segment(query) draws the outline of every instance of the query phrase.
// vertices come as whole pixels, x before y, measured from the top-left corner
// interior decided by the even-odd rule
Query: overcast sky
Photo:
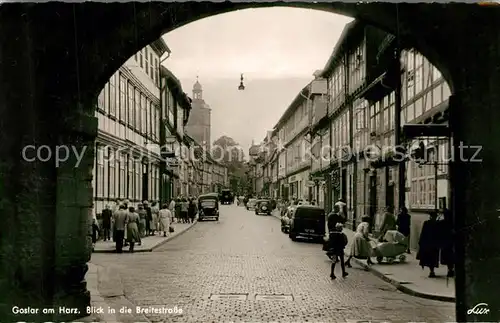
[[[203,97],[212,109],[212,141],[223,135],[230,136],[246,148],[251,144],[252,140],[259,142],[264,138],[267,130],[271,130],[301,88],[310,81],[315,70],[322,69],[329,57],[346,23],[351,22],[351,18],[321,11],[291,8],[263,8],[236,11],[199,20],[163,35],[173,54],[164,63],[181,81],[185,92],[192,95],[192,86],[198,76],[203,88]],[[238,91],[240,73],[244,73],[246,91]]]

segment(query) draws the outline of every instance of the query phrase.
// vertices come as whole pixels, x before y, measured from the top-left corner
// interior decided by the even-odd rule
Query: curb
[[[360,266],[374,274],[376,276],[396,287],[400,291],[406,294],[417,297],[427,299],[445,302],[449,302],[456,303],[456,298],[451,296],[437,295],[433,294],[429,294],[417,291],[414,290],[407,286],[407,283],[403,283],[389,277],[381,272],[370,266],[369,266],[360,260],[352,257],[352,261],[353,261]],[[272,213],[275,218],[280,219],[280,215]]]
[[[168,242],[187,232],[188,231],[198,223],[198,222],[197,218],[196,220],[183,230],[179,231],[177,235],[171,236],[155,245],[149,249],[148,249],[150,252]]]
[[[352,258],[353,261],[360,266],[374,274],[376,276],[396,287],[400,291],[406,294],[417,297],[427,299],[446,302],[457,302],[455,297],[439,295],[423,293],[423,292],[416,291],[406,286],[406,284],[391,278],[372,267],[366,264],[360,260],[355,258]]]
[[[198,223],[198,220],[195,220],[194,222],[187,227],[180,231],[175,235],[168,237],[164,240],[160,241],[151,247],[150,248],[138,249],[134,250],[134,253],[152,252],[154,250],[166,243],[185,233],[186,232]],[[117,252],[113,249],[106,249],[102,250],[95,250],[91,253],[115,253]]]

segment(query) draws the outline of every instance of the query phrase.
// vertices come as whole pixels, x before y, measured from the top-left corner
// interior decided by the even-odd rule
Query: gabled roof
[[[191,110],[191,104],[192,100],[188,96],[183,90],[180,80],[176,78],[174,74],[164,66],[160,66],[160,75],[166,79],[166,85],[170,90],[181,107],[182,109]]]
[[[330,76],[332,72],[339,62],[343,58],[349,36],[356,30],[361,28],[366,25],[358,20],[355,20],[347,24],[346,24],[325,66],[320,76],[322,77],[326,77]]]
[[[312,81],[311,81],[298,93],[287,109],[274,127],[274,129],[276,129],[280,127],[292,114],[306,99],[308,97],[310,90],[310,85]]]

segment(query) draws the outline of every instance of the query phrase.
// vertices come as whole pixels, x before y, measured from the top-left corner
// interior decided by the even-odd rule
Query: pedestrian
[[[152,216],[152,220],[150,224],[150,233],[151,235],[155,235],[155,234],[158,229],[158,222],[159,210],[158,203],[155,201],[152,202],[151,210]]]
[[[102,212],[101,217],[102,215],[102,219],[103,239],[104,241],[111,240],[111,226],[112,212],[108,204],[106,204],[105,208]]]
[[[419,239],[419,248],[416,259],[419,260],[419,265],[423,268],[428,267],[430,271],[429,274],[429,278],[433,278],[436,277],[435,270],[439,265],[439,254],[440,248],[439,225],[436,220],[438,215],[437,212],[430,212],[430,218],[424,222],[422,228],[421,233]]]
[[[193,223],[196,215],[196,206],[193,198],[192,196],[189,200],[188,213],[189,218],[191,223]]]
[[[336,223],[334,230],[329,232],[329,246],[327,254],[332,261],[330,279],[336,279],[335,273],[335,267],[336,263],[340,260],[341,267],[342,273],[342,277],[349,276],[345,269],[344,250],[347,245],[348,241],[347,236],[342,231],[344,226],[340,223]]]
[[[382,217],[381,226],[379,232],[379,242],[383,242],[384,240],[385,234],[390,230],[395,230],[396,228],[396,220],[393,214],[391,206],[387,206],[384,213]]]
[[[95,214],[93,214],[92,225],[92,250],[94,250],[95,245],[97,241],[99,234],[99,227],[97,218]]]
[[[350,262],[353,257],[357,259],[367,259],[367,264],[372,266],[373,262],[371,261],[372,251],[372,247],[370,242],[369,231],[369,225],[370,217],[364,215],[361,220],[362,222],[358,226],[351,245],[349,258],[347,259],[346,266],[348,267],[352,267]]]
[[[125,230],[127,226],[128,218],[128,213],[126,209],[125,205],[120,205],[119,209],[114,215],[114,238],[116,245],[116,253],[122,253],[122,251],[124,244]]]
[[[115,223],[114,225],[115,219],[115,214],[121,209],[119,208],[121,204],[118,200],[116,200],[112,208],[112,217],[111,221],[112,235],[113,242],[116,242],[115,235]]]
[[[127,231],[125,227],[124,234],[124,242],[125,240],[124,246],[128,246],[129,244],[127,238],[128,231]],[[128,212],[129,202],[127,199],[124,199],[122,202],[122,203],[124,206],[126,211]]]
[[[328,215],[327,222],[328,230],[331,231],[335,231],[336,224],[339,223],[343,224],[347,221],[346,220],[345,216],[341,213],[340,207],[336,204],[334,204],[332,212]]]
[[[344,199],[343,198],[339,198],[339,199],[334,205],[335,207],[335,205],[339,207],[339,211],[342,215],[343,217],[347,218],[347,204],[346,204]]]
[[[152,213],[151,208],[148,201],[144,201],[143,204],[146,211],[146,220],[145,235],[148,236],[149,236],[151,231]]]
[[[138,204],[138,210],[137,212],[140,220],[139,223],[139,232],[141,237],[145,237],[146,235],[146,221],[147,213],[145,209],[144,208],[143,204]]]
[[[175,206],[174,204],[175,209],[175,213],[174,213],[176,221],[179,223],[181,222],[181,204],[182,202],[180,197],[178,197],[175,202]]]
[[[399,214],[398,215],[396,223],[398,231],[405,236],[407,247],[408,245],[407,253],[410,254],[410,246],[409,248],[410,243],[411,221],[411,217],[406,207],[402,207]]]
[[[189,223],[188,210],[189,212],[189,203],[185,197],[182,199],[181,206],[181,216],[183,223]]]
[[[176,207],[175,209],[176,204],[175,199],[172,198],[168,206],[168,208],[173,216],[174,214],[175,216],[175,211]]]
[[[139,215],[135,212],[135,208],[133,207],[129,207],[129,210],[127,226],[127,240],[130,246],[129,251],[130,252],[134,252],[134,248],[136,242],[139,245],[141,245],[141,240],[139,232],[139,226],[140,220]]]
[[[166,237],[168,232],[170,231],[170,227],[171,225],[170,221],[172,220],[172,214],[170,210],[169,209],[167,204],[163,204],[162,207],[163,208],[159,210],[159,228],[158,228],[160,232],[163,231],[163,236]]]
[[[454,277],[455,255],[453,241],[454,241],[453,228],[453,220],[451,211],[445,208],[441,210],[442,218],[439,222],[441,242],[440,263],[448,267],[447,278]]]

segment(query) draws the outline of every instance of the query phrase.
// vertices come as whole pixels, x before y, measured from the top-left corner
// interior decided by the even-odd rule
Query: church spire
[[[203,92],[201,84],[199,82],[199,77],[197,74],[196,79],[196,81],[194,85],[193,86],[193,99],[196,99],[201,100],[202,98],[202,92]]]

